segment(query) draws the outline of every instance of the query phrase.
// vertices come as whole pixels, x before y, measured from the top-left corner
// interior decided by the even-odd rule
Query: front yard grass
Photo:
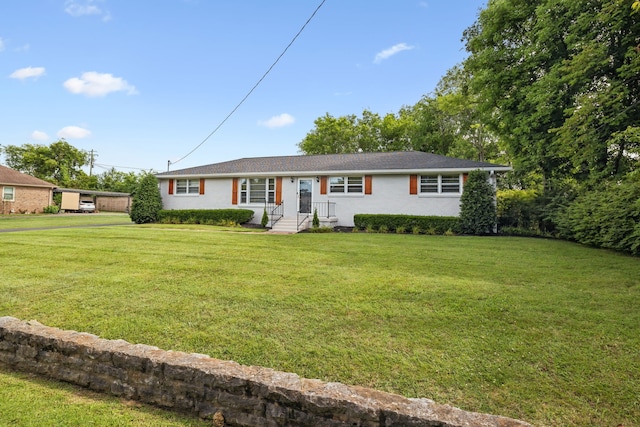
[[[55,214],[17,215],[0,215],[0,230],[35,228],[66,227],[97,225],[130,224],[131,220],[128,214],[124,213],[86,213],[82,214]]]
[[[640,425],[640,260],[607,251],[591,249],[566,242],[537,239],[456,237],[353,233],[281,235],[218,233],[201,226],[191,230],[131,226],[121,227],[52,230],[0,235],[2,278],[0,282],[0,313],[53,326],[170,349],[209,354],[213,357],[293,372],[305,377],[361,385],[413,397],[425,397],[469,410],[521,418],[537,425]],[[6,376],[0,375],[0,390],[6,385]]]

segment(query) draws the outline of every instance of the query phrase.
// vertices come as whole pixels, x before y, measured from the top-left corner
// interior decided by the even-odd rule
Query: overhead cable
[[[224,123],[231,117],[261,83],[271,71],[284,55],[303,31],[326,1],[327,0],[322,0],[318,6],[286,47],[257,82],[231,111],[216,127],[207,137],[188,153],[174,162],[168,161],[168,169],[171,164],[175,164],[183,160],[192,154],[204,144],[211,136],[215,134]]]

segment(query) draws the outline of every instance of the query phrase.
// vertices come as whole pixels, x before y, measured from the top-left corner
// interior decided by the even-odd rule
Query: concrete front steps
[[[284,217],[277,221],[268,233],[281,234],[294,234],[307,228],[308,227],[309,219],[305,220],[298,229],[297,224],[297,217]]]

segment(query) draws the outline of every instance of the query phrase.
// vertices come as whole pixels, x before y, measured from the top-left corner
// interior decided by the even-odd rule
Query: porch
[[[316,212],[320,223],[320,227],[332,227],[337,224],[338,219],[335,213],[336,203],[328,201],[324,202],[314,202],[302,207],[298,209],[294,216],[290,215],[285,215],[285,203],[283,200],[280,204],[272,203],[265,203],[265,209],[269,219],[268,226],[272,232],[293,234],[312,227],[314,212]]]

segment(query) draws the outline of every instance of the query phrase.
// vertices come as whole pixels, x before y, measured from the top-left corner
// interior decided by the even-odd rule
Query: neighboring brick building
[[[52,195],[55,185],[45,181],[0,165],[0,214],[23,213],[42,213],[44,208],[52,204]]]

